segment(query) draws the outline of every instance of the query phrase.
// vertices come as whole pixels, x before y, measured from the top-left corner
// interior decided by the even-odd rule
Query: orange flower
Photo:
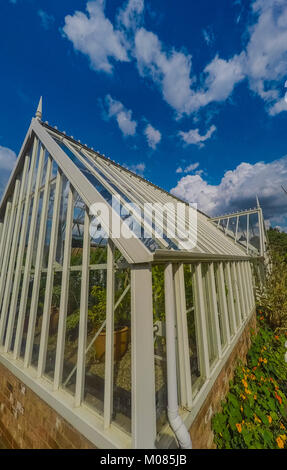
[[[267,417],[270,424],[272,423],[272,418],[269,414]]]
[[[247,384],[246,380],[242,379],[242,383],[246,389],[247,387],[248,389],[248,384]]]
[[[281,406],[282,403],[282,398],[276,393],[278,392],[275,392],[275,396]]]
[[[264,358],[263,361],[265,364],[268,362],[266,358]]]
[[[280,428],[284,430],[286,429],[284,425],[282,424],[284,423],[280,423]]]
[[[278,340],[279,340],[279,336],[277,335],[275,335],[275,339]]]
[[[254,400],[257,400],[257,395],[255,394],[254,396]]]
[[[245,391],[245,392],[247,395],[251,395],[251,391],[246,388]]]
[[[262,315],[260,318],[261,321],[265,319],[264,318]]]
[[[284,443],[280,436],[276,438],[276,440],[278,447],[282,449],[283,447],[284,449]]]
[[[257,368],[255,365],[253,368],[254,372]]]
[[[239,433],[243,432],[242,431],[242,426],[239,422],[238,424],[237,422],[236,427]],[[284,447],[284,442],[283,445]]]
[[[261,423],[261,421],[254,413],[254,421],[260,423]]]
[[[241,411],[242,412],[243,412],[243,408],[242,405],[240,409]]]

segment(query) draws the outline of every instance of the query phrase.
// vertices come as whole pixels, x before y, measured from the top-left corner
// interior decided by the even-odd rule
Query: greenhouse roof
[[[106,204],[108,212],[108,219],[100,219],[101,229],[105,231],[111,236],[111,230],[107,223],[115,220],[121,229],[119,237],[113,240],[115,244],[129,263],[160,262],[168,260],[188,261],[195,259],[201,260],[242,259],[248,258],[245,250],[228,237],[212,223],[207,216],[193,207],[189,209],[192,220],[191,226],[186,221],[189,205],[143,178],[90,148],[55,128],[41,121],[42,115],[40,103],[36,116],[32,121],[19,155],[17,162],[0,205],[0,218],[3,217],[4,209],[13,190],[14,182],[22,168],[24,164],[24,158],[31,145],[32,140],[35,134],[88,207],[92,208],[94,204]],[[179,203],[186,209],[177,216],[177,230],[170,226],[173,214],[171,207]],[[166,214],[160,217],[160,204],[167,204]],[[183,236],[187,233],[192,236],[187,241]],[[142,221],[143,212],[145,214],[144,225]]]

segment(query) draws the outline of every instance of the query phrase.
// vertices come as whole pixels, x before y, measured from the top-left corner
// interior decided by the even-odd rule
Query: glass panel
[[[28,293],[27,301],[26,305],[25,316],[23,331],[21,347],[20,353],[20,357],[24,357],[25,353],[26,345],[27,334],[28,332],[29,318],[31,302],[32,292],[33,291],[34,275],[31,275],[30,277]]]
[[[202,278],[204,295],[204,300],[206,316],[207,338],[208,343],[209,359],[210,367],[214,364],[215,360],[217,357],[216,345],[215,330],[213,327],[212,314],[211,300],[209,294],[208,264],[202,264],[202,272],[203,280]]]
[[[255,249],[255,254],[259,252],[260,250],[260,237],[259,224],[259,220],[258,213],[253,214],[249,215],[249,247],[250,251],[254,251],[252,249],[253,246]]]
[[[45,298],[46,288],[47,273],[42,273],[40,281],[39,296],[38,300],[37,309],[35,328],[32,355],[31,364],[36,367],[38,363],[38,359],[40,343],[41,329],[42,326],[43,312]]]
[[[41,191],[40,196],[38,208],[37,218],[36,223],[36,227],[34,240],[34,244],[32,256],[32,269],[35,268],[36,259],[38,250],[38,243],[40,227],[40,223],[41,219],[43,202],[43,191]]]
[[[189,352],[190,360],[191,376],[193,395],[195,396],[203,382],[201,378],[200,365],[200,359],[198,350],[197,333],[197,328],[195,310],[194,293],[193,288],[194,270],[192,265],[184,265],[185,294],[186,298],[187,328],[188,327]]]
[[[226,343],[226,335],[224,330],[223,321],[223,310],[220,299],[219,290],[219,279],[218,281],[219,271],[218,273],[219,267],[215,262],[214,266],[215,282],[216,294],[218,310],[219,326],[221,343],[222,347],[224,347]]]
[[[85,205],[79,195],[76,194],[75,198],[74,209],[73,221],[72,232],[72,241],[71,262],[70,260],[71,266],[78,266],[82,265],[82,257],[84,229],[85,209]]]
[[[52,224],[53,210],[54,206],[55,190],[55,183],[52,183],[50,189],[50,193],[48,206],[48,210],[46,226],[45,240],[44,244],[43,255],[43,259],[42,264],[43,268],[47,268],[48,266],[49,253],[50,245],[50,241]]]
[[[86,356],[85,371],[85,394],[84,398],[86,403],[96,409],[102,415],[104,411],[105,360],[106,334],[105,326],[106,314],[106,270],[96,270],[90,272],[89,281],[89,301],[88,320],[87,347],[88,351]]]
[[[16,335],[17,325],[19,313],[20,300],[21,296],[23,280],[23,273],[21,273],[20,285],[19,286],[18,297],[16,309],[16,313],[13,328],[12,338],[11,342],[10,349],[12,352],[14,349],[15,339]]]
[[[70,273],[69,286],[69,292],[67,314],[64,357],[63,370],[63,387],[74,394],[75,389],[76,377],[77,352],[78,348],[79,318],[80,307],[81,281],[82,275],[81,271],[73,271]]]
[[[49,334],[48,336],[47,353],[46,360],[45,375],[47,375],[53,379],[54,375],[55,363],[56,353],[57,339],[58,327],[60,308],[61,288],[62,280],[62,273],[57,271],[54,275],[54,278],[52,294],[52,300],[50,310]]]
[[[67,209],[69,189],[70,185],[66,177],[63,174],[62,179],[62,186],[61,201],[59,215],[59,221],[57,238],[56,257],[56,262],[62,266],[63,262],[64,248],[65,235],[66,227],[66,221]]]
[[[158,266],[153,266],[152,270],[153,290],[153,313],[154,335],[155,372],[156,396],[156,422],[157,432],[159,432],[168,421],[167,414],[167,380],[166,357],[166,344],[165,321],[165,306],[164,283],[164,268],[163,264]]]
[[[92,184],[99,193],[100,193],[110,206],[112,206],[112,193],[103,186],[98,179],[88,167],[78,158],[76,156],[63,142],[56,140],[58,144],[64,151],[83,174]],[[150,237],[149,238],[145,238],[141,235],[144,231],[137,220],[133,216],[125,207],[121,202],[119,203],[113,204],[114,210],[118,213],[122,220],[124,220],[129,227],[141,240],[150,251],[160,248],[160,247],[156,241]]]
[[[243,245],[245,248],[247,245],[247,216],[245,215],[239,217],[238,232],[237,241]]]
[[[123,297],[123,295],[130,284],[130,269],[115,270],[115,304],[116,308],[114,314],[114,372],[113,376],[114,380],[113,397],[113,421],[127,432],[131,433],[131,299],[130,288]]]

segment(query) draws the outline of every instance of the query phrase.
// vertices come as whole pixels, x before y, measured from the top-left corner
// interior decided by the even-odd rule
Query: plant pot
[[[126,326],[121,329],[114,331],[114,360],[119,361],[124,355],[127,351],[129,342],[130,334],[130,328]],[[95,357],[98,361],[102,362],[104,361],[106,344],[106,332],[102,332],[97,338],[94,343]]]

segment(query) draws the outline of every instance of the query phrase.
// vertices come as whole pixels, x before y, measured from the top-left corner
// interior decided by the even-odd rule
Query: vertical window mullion
[[[201,372],[204,378],[208,379],[210,375],[209,356],[207,336],[207,328],[205,307],[204,300],[204,293],[203,288],[202,275],[201,264],[197,264],[195,267],[194,281],[195,287],[195,299],[196,307],[195,311],[196,319],[198,343],[199,347],[200,367]]]
[[[37,220],[40,195],[39,191],[41,183],[43,167],[44,165],[44,149],[45,148],[41,147],[38,165],[35,188],[34,195],[34,199],[30,225],[29,230],[29,235],[24,273],[21,297],[20,305],[19,310],[19,317],[18,321],[14,354],[18,358],[21,348],[22,337],[27,303],[29,285],[30,281],[33,250],[36,231]]]
[[[16,206],[18,199],[20,187],[20,181],[19,178],[16,182],[13,196],[12,205],[8,229],[4,255],[3,262],[1,267],[0,290],[0,307],[3,299],[4,290],[6,283],[7,272],[10,255],[10,251],[12,243],[12,240],[14,232],[14,226],[16,211]]]
[[[83,250],[82,275],[81,284],[80,314],[78,347],[77,364],[75,399],[74,403],[76,407],[80,406],[82,402],[84,394],[85,376],[85,357],[87,334],[88,310],[89,284],[89,271],[90,249],[90,232],[89,234],[90,222],[88,210],[86,206],[85,215],[84,233]]]
[[[230,322],[231,335],[234,335],[236,331],[235,306],[234,308],[234,295],[231,277],[231,273],[230,264],[228,261],[225,265],[225,270],[226,278],[228,293],[228,306]]]
[[[237,277],[239,291],[239,295],[241,308],[241,316],[242,322],[244,321],[246,314],[246,310],[244,296],[244,289],[243,285],[241,272],[240,267],[240,263],[239,261],[235,263],[235,266]]]
[[[56,253],[57,241],[59,222],[61,198],[63,179],[62,174],[58,169],[56,180],[55,197],[54,202],[52,222],[50,244],[48,264],[47,272],[46,285],[41,332],[38,365],[37,376],[40,377],[43,375],[45,367],[49,330],[50,318],[50,313],[54,276],[54,265]]]
[[[10,301],[10,293],[12,286],[15,264],[17,254],[20,228],[22,212],[22,201],[24,193],[25,187],[26,177],[28,169],[29,161],[28,155],[25,159],[22,176],[21,186],[19,195],[18,204],[15,221],[14,232],[13,236],[8,269],[7,273],[5,289],[3,300],[1,315],[0,328],[0,344],[2,344],[4,337],[6,320]]]
[[[226,296],[225,287],[223,264],[221,261],[219,264],[217,273],[218,277],[218,284],[220,303],[221,307],[223,330],[224,328],[224,336],[226,340],[228,346],[230,343],[230,331],[228,313]]]
[[[239,293],[238,277],[237,274],[235,262],[231,262],[231,276],[233,288],[233,292],[235,296],[235,311],[237,322],[237,329],[239,329],[242,321],[241,314],[240,298]]]
[[[12,203],[9,201],[6,206],[6,208],[3,225],[2,232],[1,240],[0,245],[0,272],[1,272],[3,256],[4,256],[6,240],[7,240],[7,234],[9,223],[11,213]]]
[[[24,360],[24,367],[28,367],[31,362],[33,347],[33,342],[35,330],[35,326],[37,314],[37,310],[39,295],[43,257],[43,253],[46,233],[46,226],[48,214],[48,208],[50,193],[50,182],[52,166],[52,160],[49,156],[47,163],[46,177],[45,182],[43,198],[42,212],[40,220],[38,244],[37,245],[37,251],[35,265],[34,280],[31,301],[30,313],[27,336],[26,348]]]
[[[255,304],[254,290],[253,283],[253,278],[252,273],[251,266],[250,262],[247,263],[247,267],[249,282],[250,287],[251,305],[251,309],[254,308]]]
[[[63,366],[65,346],[66,322],[68,303],[69,295],[70,265],[72,245],[72,233],[74,209],[74,192],[72,187],[70,185],[69,191],[67,212],[66,225],[66,233],[63,261],[63,269],[61,289],[60,309],[58,333],[55,365],[54,384],[54,390],[58,389],[62,381]]]
[[[110,238],[107,247],[107,279],[106,283],[107,287],[106,310],[106,343],[105,366],[104,413],[104,426],[106,430],[111,424],[113,409],[113,377],[114,355],[114,309],[115,287],[114,285],[115,281],[114,265],[115,261],[114,250],[114,246]]]
[[[30,228],[28,225],[29,214],[31,205],[31,193],[34,173],[36,165],[39,143],[38,139],[35,138],[34,141],[32,154],[27,185],[25,205],[22,222],[18,252],[12,294],[9,316],[9,321],[11,324],[11,332],[14,325],[17,305],[22,271],[22,265],[24,254],[27,232]],[[19,345],[19,350],[21,345],[21,340],[20,336],[22,327],[21,322],[24,321],[24,317],[25,311],[23,314],[23,319],[22,319],[19,311],[16,335],[14,349],[14,359],[18,358],[18,343]],[[6,337],[5,351],[9,349],[12,338]]]
[[[241,272],[241,275],[243,290],[245,305],[245,317],[247,317],[249,313],[249,299],[247,282],[246,275],[244,267],[244,263],[246,262],[241,261],[239,264],[239,268]]]
[[[184,266],[182,263],[177,266],[174,273],[175,289],[176,312],[177,320],[177,345],[179,360],[180,381],[181,385],[180,390],[181,402],[181,406],[192,407],[192,388],[190,364],[188,336],[187,316],[186,307],[185,283],[184,274]]]
[[[211,309],[212,317],[212,321],[214,329],[215,334],[214,335],[216,344],[215,345],[217,352],[218,358],[221,358],[222,354],[222,349],[221,345],[220,332],[218,312],[217,297],[215,283],[214,264],[210,263],[208,267],[207,275],[208,275],[209,294]]]

